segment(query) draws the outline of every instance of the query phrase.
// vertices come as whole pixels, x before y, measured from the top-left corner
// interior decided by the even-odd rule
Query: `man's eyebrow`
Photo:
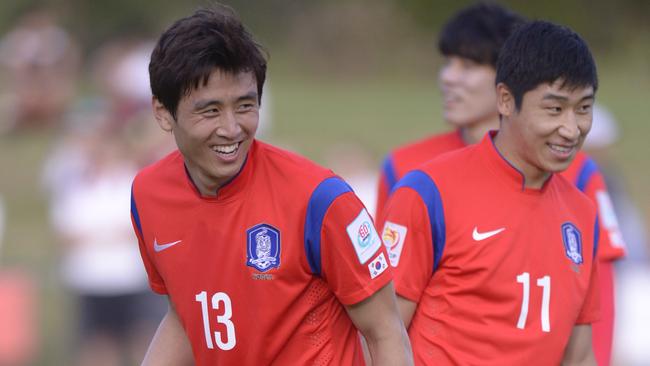
[[[589,93],[591,94],[586,95],[580,99],[580,102],[586,101],[587,100],[591,100],[595,99],[595,94],[593,93]]]
[[[554,100],[563,102],[567,102],[569,99],[568,97],[561,95],[549,93],[546,93],[542,98],[542,100]],[[587,100],[594,99],[594,93],[589,93],[589,94],[582,97],[579,101],[580,102],[586,101]]]
[[[237,98],[237,101],[247,100],[251,100],[252,99],[257,100],[258,98],[258,94],[256,91],[252,91],[248,93]]]
[[[568,97],[556,94],[546,93],[542,98],[542,100],[551,100],[564,101],[568,101]]]

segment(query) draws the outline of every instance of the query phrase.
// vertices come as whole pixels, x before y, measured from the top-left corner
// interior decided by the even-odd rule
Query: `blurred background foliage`
[[[435,44],[438,30],[448,17],[472,1],[432,0],[238,0],[228,2],[270,53],[269,74],[273,123],[268,139],[324,163],[333,146],[354,145],[368,152],[371,167],[377,167],[384,154],[397,145],[447,128],[441,120],[440,99],[437,89],[437,71],[441,63]],[[647,121],[650,109],[650,1],[573,0],[521,1],[508,0],[499,2],[530,18],[547,19],[570,26],[588,41],[596,56],[601,82],[597,99],[614,113],[621,128],[621,140],[612,150],[612,161],[625,179],[631,195],[647,217],[650,210],[650,173],[648,169],[650,126]],[[26,267],[39,285],[41,305],[38,309],[40,337],[37,365],[67,364],[68,359],[71,309],[57,279],[58,250],[53,241],[47,218],[47,200],[40,184],[42,164],[52,148],[58,129],[51,127],[45,130],[0,135],[0,194],[4,195],[8,216],[2,265]],[[9,31],[23,14],[43,7],[57,16],[61,24],[81,43],[84,74],[77,89],[80,98],[93,91],[90,58],[100,46],[116,38],[131,37],[155,38],[174,20],[209,2],[162,0],[6,0],[0,2],[0,35]]]

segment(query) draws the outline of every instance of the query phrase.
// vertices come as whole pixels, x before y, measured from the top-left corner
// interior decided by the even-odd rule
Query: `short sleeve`
[[[351,305],[359,302],[369,297],[391,281],[392,275],[386,254],[372,219],[361,202],[351,190],[343,187],[350,187],[338,178],[330,178],[327,184],[329,192],[338,192],[338,194],[315,194],[312,199],[320,200],[320,204],[309,205],[322,211],[322,223],[308,230],[318,232],[320,241],[319,248],[311,248],[312,252],[319,250],[320,263],[311,259],[310,265],[317,264],[316,269],[339,300],[346,305]]]
[[[147,273],[150,287],[155,292],[159,294],[168,294],[162,278],[155,267],[149,256],[145,242],[140,218],[137,207],[134,190],[135,187],[132,187],[131,198],[131,221],[138,241],[140,253]]]
[[[381,229],[382,238],[388,254],[390,262],[393,267],[395,288],[398,295],[418,303],[422,294],[429,282],[433,273],[434,259],[431,230],[427,209],[419,194],[414,190],[408,187],[402,187],[395,190],[389,199],[385,208],[384,216],[380,220],[378,225]]]

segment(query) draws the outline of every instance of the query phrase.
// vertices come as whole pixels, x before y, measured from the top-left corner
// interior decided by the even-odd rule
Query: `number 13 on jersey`
[[[212,309],[217,310],[223,309],[223,314],[216,316],[216,322],[222,324],[226,327],[225,342],[220,331],[214,331],[214,338],[219,349],[226,351],[233,349],[236,344],[235,327],[231,320],[232,312],[231,300],[227,294],[222,292],[216,292],[211,298],[211,305]],[[202,317],[206,342],[208,349],[214,349],[214,345],[210,326],[207,296],[207,291],[203,291],[195,295],[195,300],[201,304]]]

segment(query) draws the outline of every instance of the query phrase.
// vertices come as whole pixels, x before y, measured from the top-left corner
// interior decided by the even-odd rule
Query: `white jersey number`
[[[236,344],[235,327],[231,320],[232,312],[231,300],[227,294],[222,292],[216,292],[211,299],[211,305],[212,309],[217,310],[223,308],[223,314],[216,317],[217,322],[226,326],[225,342],[222,338],[221,332],[215,331],[214,334],[214,338],[219,349],[226,351],[233,349]],[[208,309],[207,292],[203,291],[195,296],[195,300],[201,304],[202,316],[207,349],[214,349],[210,325]]]
[[[550,276],[547,275],[537,280],[537,286],[543,288],[542,296],[541,319],[542,330],[545,332],[550,332],[550,302],[551,280]],[[517,328],[521,329],[525,328],[529,305],[530,293],[530,275],[528,272],[524,272],[516,277],[516,282],[523,284],[523,294],[520,315],[517,324]]]

